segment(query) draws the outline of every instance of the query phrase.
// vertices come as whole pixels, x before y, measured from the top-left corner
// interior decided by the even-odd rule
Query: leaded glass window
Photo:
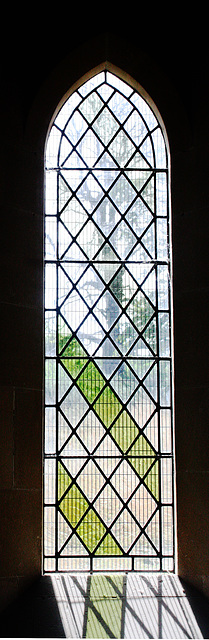
[[[168,154],[162,129],[156,116],[146,100],[131,86],[109,71],[104,70],[85,82],[69,96],[55,118],[47,141],[45,161],[45,446],[44,497],[44,571],[135,570],[161,571],[174,569],[173,465],[172,446],[172,388],[171,343],[168,160]]]

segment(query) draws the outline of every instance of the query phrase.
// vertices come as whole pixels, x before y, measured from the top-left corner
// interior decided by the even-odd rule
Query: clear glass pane
[[[132,106],[126,98],[117,92],[113,95],[113,97],[108,101],[108,106],[113,112],[116,116],[119,121],[122,122],[127,118],[129,114],[132,109]]]
[[[69,296],[65,301],[62,306],[62,314],[71,328],[75,331],[83,321],[88,312],[88,307],[79,295],[76,290],[73,289]]]
[[[56,312],[48,311],[50,312],[45,312],[45,355],[48,356],[56,356]]]
[[[85,256],[90,259],[94,258],[98,253],[101,246],[104,241],[102,236],[93,222],[90,220],[85,226],[80,233],[77,238],[77,242],[79,246],[82,249]]]
[[[124,167],[128,162],[135,151],[135,147],[128,137],[125,132],[121,130],[117,135],[109,146],[109,150],[113,157],[120,167]]]
[[[55,498],[56,476],[56,463],[55,459],[51,458],[47,458],[45,462],[45,469],[44,490],[44,495],[45,503],[51,504],[55,503]]]
[[[171,506],[166,506],[162,507],[162,542],[163,540],[162,548],[163,554],[172,556],[173,552],[173,510]]]
[[[46,309],[51,307],[51,309],[56,308],[56,295],[57,291],[56,274],[56,265],[54,264],[46,264],[45,271],[45,305]]]
[[[50,260],[56,259],[57,243],[57,218],[55,217],[50,216],[45,218],[45,259],[52,259]]]
[[[109,330],[118,317],[120,313],[120,308],[115,300],[108,290],[106,291],[99,300],[94,309],[94,314],[103,326],[105,330]]]
[[[102,108],[103,104],[102,100],[100,98],[97,93],[94,93],[89,96],[81,103],[80,108],[79,108],[81,112],[85,117],[88,121],[90,123],[92,122],[101,108]]]
[[[123,220],[117,227],[111,236],[110,241],[116,251],[118,255],[121,259],[125,259],[132,250],[136,243],[136,238],[126,223]],[[122,206],[126,207],[127,201],[124,201]],[[121,196],[122,198],[122,193]],[[127,196],[128,198],[128,193]]]
[[[104,149],[103,145],[99,141],[97,137],[92,130],[88,130],[83,138],[77,147],[77,150],[88,167],[93,167],[96,163]]]
[[[170,362],[165,360],[160,362],[159,367],[160,365],[160,402],[162,406],[170,406],[171,400],[171,391],[170,370]]]
[[[159,260],[163,260],[167,261],[168,257],[168,236],[167,219],[166,219],[161,218],[157,219],[157,230],[156,228],[157,234],[157,257]]]
[[[56,360],[54,359],[46,359],[45,366],[45,403],[46,405],[55,404],[56,400]]]
[[[112,74],[109,72],[107,72],[107,82],[111,85],[117,89],[124,95],[128,97],[132,92],[132,88],[126,83],[121,80],[116,76]]]
[[[81,99],[78,93],[74,92],[68,99],[61,108],[55,120],[55,122],[56,126],[60,128],[62,130],[65,126],[73,111],[79,103],[80,103]]]
[[[71,145],[75,146],[83,135],[86,130],[88,125],[77,109],[72,115],[66,126],[65,125],[64,133],[67,138],[70,142]],[[63,143],[65,142],[65,138],[63,138]],[[61,147],[62,149],[62,144]]]
[[[54,556],[55,552],[55,508],[53,507],[45,507],[44,512],[44,552],[46,556],[50,555]]]
[[[159,310],[168,310],[169,306],[168,288],[169,284],[169,278],[168,267],[163,265],[159,265],[157,270],[158,276],[158,304]]]
[[[94,130],[100,138],[100,139],[105,146],[107,146],[115,134],[119,127],[118,123],[108,109],[104,109],[100,114],[97,119],[93,125]]]
[[[157,173],[156,178],[156,212],[158,216],[167,216],[168,212],[167,207],[167,177],[165,173]]]
[[[57,167],[58,157],[58,151],[60,140],[61,135],[59,130],[54,126],[53,126],[50,132],[50,133],[47,144],[46,151],[45,161],[47,170],[48,169]]]
[[[142,143],[143,138],[147,135],[147,128],[143,120],[140,116],[135,110],[130,116],[124,125],[127,132],[137,146]]]
[[[111,380],[111,384],[119,397],[123,402],[127,402],[127,401],[135,390],[138,385],[138,381],[137,379],[127,365],[123,364],[120,367],[117,372]]]
[[[159,355],[162,356],[170,356],[170,321],[169,314],[167,313],[159,313]]]
[[[46,171],[45,176],[45,186],[46,194],[45,213],[46,215],[50,215],[55,216],[57,213],[57,173],[54,171]]]
[[[135,93],[134,94],[131,98],[131,102],[135,105],[139,112],[143,117],[146,123],[150,130],[157,126],[158,123],[155,117],[153,112],[147,103],[139,94]]]
[[[170,452],[171,454],[172,449],[171,428],[171,411],[168,409],[164,409],[160,411],[161,433],[161,448],[162,452]]]
[[[66,205],[61,215],[61,221],[65,227],[65,229],[63,229],[62,225],[59,225],[59,254],[61,255],[67,247],[71,242],[71,236],[76,237],[79,232],[84,225],[87,220],[87,216],[85,211],[81,205],[76,198],[71,198],[69,204],[65,203]],[[68,201],[69,195],[66,198]]]
[[[93,89],[98,87],[104,80],[104,72],[101,72],[87,81],[81,86],[79,88],[79,93],[83,96],[84,96],[91,92]]]
[[[46,407],[45,410],[45,453],[55,453],[56,449],[56,411],[54,407]]]
[[[159,168],[166,168],[167,164],[166,152],[164,139],[160,128],[157,128],[152,134],[152,139],[154,144],[156,163],[156,167]]]
[[[161,461],[162,486],[162,503],[172,503],[172,462],[171,458],[163,458]]]
[[[97,224],[98,227],[102,229],[104,236],[108,237],[113,230],[115,226],[120,220],[120,214],[109,199],[105,198],[99,205],[94,214],[93,213],[93,218]],[[108,180],[109,172],[104,174],[106,180]],[[108,254],[106,258],[108,261]]]

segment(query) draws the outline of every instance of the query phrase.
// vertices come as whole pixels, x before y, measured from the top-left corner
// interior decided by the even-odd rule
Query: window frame
[[[129,83],[133,90],[139,94],[146,102],[152,110],[163,134],[167,156],[167,172],[168,176],[167,185],[168,209],[169,214],[167,219],[168,227],[168,232],[170,237],[169,248],[170,252],[168,257],[170,273],[170,287],[172,282],[172,263],[171,259],[172,257],[171,250],[172,252],[171,241],[171,225],[170,188],[170,156],[167,138],[162,120],[151,100],[144,90],[136,83],[129,79]],[[75,89],[84,85],[90,77],[96,76],[95,69],[89,77],[88,73],[88,78],[84,78],[74,85],[67,97],[74,95]],[[104,69],[115,75],[122,81],[127,82],[123,74],[118,72],[110,66],[106,65]],[[174,463],[175,457],[175,452],[173,452],[173,472],[172,476],[173,492],[173,503],[171,504],[175,505],[175,488],[174,484],[175,470]],[[172,408],[172,416],[173,414],[173,366],[172,364],[171,375],[171,390],[172,396],[171,400]],[[171,324],[173,323],[172,308],[172,294],[171,289],[169,289],[170,303],[170,316]],[[173,363],[173,357],[172,330],[170,328],[171,359]],[[175,529],[175,509],[173,505],[173,528]],[[173,426],[172,427],[172,449],[174,449]],[[159,570],[163,571],[162,563],[161,561]],[[174,551],[174,570],[175,568],[175,550]],[[64,105],[66,102],[66,95],[63,101]],[[60,104],[58,110],[57,108],[56,114],[60,111]],[[51,131],[53,124],[52,122],[49,130]],[[175,549],[175,535],[173,543]],[[53,123],[56,119],[56,115],[54,116]],[[174,415],[171,422],[174,423]],[[57,563],[56,565],[56,571],[57,569]],[[90,571],[92,566],[91,564]]]

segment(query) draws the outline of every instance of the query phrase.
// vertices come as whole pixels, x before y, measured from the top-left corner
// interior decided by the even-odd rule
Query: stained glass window
[[[94,571],[114,570],[165,571],[174,569],[173,456],[172,449],[172,386],[170,280],[169,160],[163,132],[156,115],[147,102],[134,88],[109,71],[102,71],[81,85],[66,101],[55,118],[47,141],[45,161],[45,429],[44,452],[44,571]]]

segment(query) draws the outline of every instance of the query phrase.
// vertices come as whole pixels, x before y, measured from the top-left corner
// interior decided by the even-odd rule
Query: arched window
[[[172,421],[172,378],[171,355],[169,183],[169,158],[164,133],[156,113],[136,88],[105,68],[77,87],[60,109],[51,127],[46,147],[45,171],[45,460],[44,483],[44,571],[135,570],[163,571],[174,570],[174,547]]]

